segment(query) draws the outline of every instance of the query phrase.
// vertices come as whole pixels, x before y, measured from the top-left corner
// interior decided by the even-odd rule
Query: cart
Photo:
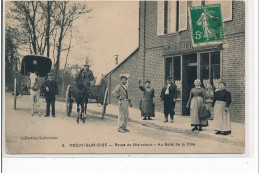
[[[41,83],[43,83],[46,79],[47,76],[51,69],[52,63],[51,59],[50,58],[38,55],[27,55],[23,57],[21,65],[21,71],[16,73],[14,79],[14,93],[13,91],[14,99],[14,109],[18,108],[17,107],[17,99],[22,97],[24,95],[30,95],[29,89],[28,89],[27,85],[29,80],[29,76],[31,72],[36,72],[39,77],[40,84]],[[42,97],[43,93],[41,90],[41,95]]]

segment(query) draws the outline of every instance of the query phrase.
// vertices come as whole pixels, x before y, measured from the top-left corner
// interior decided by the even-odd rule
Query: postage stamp
[[[214,42],[222,42],[224,39],[224,34],[222,17],[221,12],[221,4],[211,4],[209,5],[193,7],[190,8],[191,23],[192,29],[193,41],[194,45],[199,44]]]

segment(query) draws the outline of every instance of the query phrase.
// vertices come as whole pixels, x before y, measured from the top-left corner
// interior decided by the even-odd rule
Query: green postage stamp
[[[223,42],[224,38],[223,24],[221,12],[221,5],[219,4],[209,4],[211,5],[207,5],[190,7],[190,19],[191,25],[192,31],[191,29],[192,34],[193,46],[205,45],[218,43],[219,42]]]

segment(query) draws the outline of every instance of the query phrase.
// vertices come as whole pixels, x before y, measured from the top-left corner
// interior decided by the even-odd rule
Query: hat
[[[170,76],[165,79],[170,80],[173,78]]]
[[[53,76],[54,75],[51,71],[50,73],[49,71],[48,76]]]
[[[145,83],[146,84],[147,83],[151,83],[151,81],[150,80],[146,80]]]
[[[121,74],[120,77],[121,80],[123,78],[128,79],[128,75],[124,74]]]
[[[222,81],[221,80],[218,84],[218,85],[222,83],[226,88],[226,83]]]
[[[87,63],[82,66],[91,66]]]

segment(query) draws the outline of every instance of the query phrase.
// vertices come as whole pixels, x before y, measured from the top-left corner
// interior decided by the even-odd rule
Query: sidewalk
[[[175,115],[174,119],[174,123],[164,123],[164,114],[160,112],[156,112],[154,117],[153,120],[143,120],[143,119],[140,114],[140,110],[136,108],[129,108],[129,113],[130,121],[134,123],[140,124],[148,127],[155,128],[161,130],[171,131],[174,132],[181,133],[184,135],[201,138],[208,138],[221,142],[225,142],[236,145],[243,146],[245,145],[245,125],[241,123],[236,123],[232,122],[231,125],[232,134],[226,136],[220,135],[215,135],[215,132],[213,128],[213,120],[209,120],[209,126],[204,128],[203,127],[203,131],[196,131],[192,132],[191,130],[192,128],[190,124],[190,120],[189,116]],[[105,117],[108,116],[110,117],[117,118],[118,113],[118,109],[117,105],[113,105],[109,104],[106,108],[106,112]],[[88,111],[95,113],[101,113],[101,107],[100,107],[96,104],[88,104]]]

